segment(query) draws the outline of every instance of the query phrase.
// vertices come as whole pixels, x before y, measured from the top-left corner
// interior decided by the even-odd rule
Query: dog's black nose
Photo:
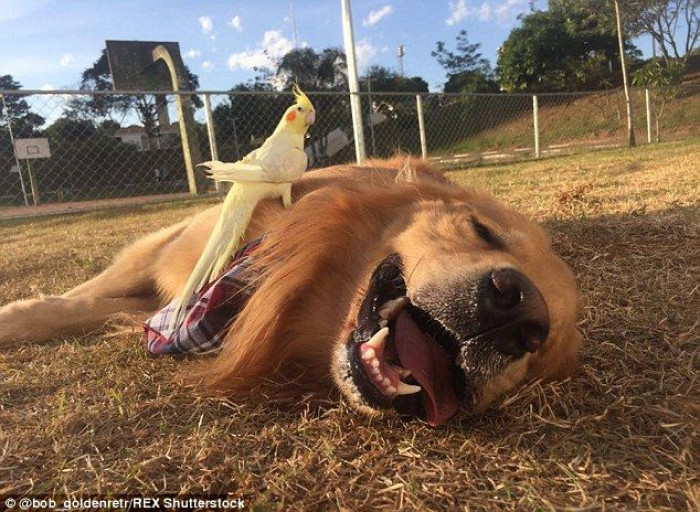
[[[515,357],[521,357],[527,352],[535,352],[540,348],[549,334],[550,324],[549,312],[543,296],[532,282],[523,274],[512,268],[501,268],[491,272],[479,295],[479,315],[483,328],[495,330],[493,340],[496,350],[504,354]]]

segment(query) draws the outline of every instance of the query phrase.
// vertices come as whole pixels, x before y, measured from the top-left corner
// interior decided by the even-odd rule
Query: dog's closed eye
[[[472,223],[475,232],[479,238],[496,249],[503,250],[505,249],[505,243],[502,237],[497,234],[493,229],[477,219],[472,217]]]

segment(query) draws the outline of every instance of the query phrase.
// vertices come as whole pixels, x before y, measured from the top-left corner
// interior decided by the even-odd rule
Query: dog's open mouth
[[[410,302],[406,294],[406,285],[403,277],[400,258],[394,254],[383,261],[373,274],[368,291],[361,305],[357,320],[357,327],[348,346],[348,355],[353,379],[364,399],[372,407],[381,408],[394,407],[399,413],[424,416],[430,425],[441,425],[456,413],[466,392],[464,373],[456,364],[458,345],[454,335],[428,313]]]

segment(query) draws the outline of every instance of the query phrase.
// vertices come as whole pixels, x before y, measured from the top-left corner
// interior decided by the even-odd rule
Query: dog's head
[[[424,417],[433,425],[441,424],[460,409],[476,413],[526,378],[566,376],[576,366],[580,335],[576,328],[579,298],[571,271],[551,250],[549,238],[536,224],[487,195],[455,187],[430,174],[396,178],[396,170],[376,172],[367,179],[367,170],[344,171],[343,177],[303,192],[294,207],[266,228],[270,234],[259,254],[260,285],[231,329],[218,362],[206,369],[209,380],[218,388],[231,389],[252,383],[255,377],[267,377],[290,361],[300,365],[317,380],[330,376],[353,406],[369,415],[390,412]]]
[[[389,410],[423,416],[433,425],[441,424],[460,409],[477,412],[524,379],[538,377],[558,377],[569,373],[576,365],[580,335],[576,329],[578,303],[575,282],[569,268],[552,253],[547,236],[535,225],[486,196],[476,195],[469,202],[424,201],[417,205],[407,222],[392,235],[365,285],[358,289],[347,330],[335,351],[334,375],[345,396],[359,409],[371,414]]]

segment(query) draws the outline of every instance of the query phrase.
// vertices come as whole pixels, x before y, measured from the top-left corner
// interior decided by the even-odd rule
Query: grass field
[[[358,416],[335,396],[245,404],[188,396],[171,379],[185,363],[179,360],[146,358],[138,333],[92,335],[39,346],[29,345],[0,354],[0,494],[40,493],[67,496],[173,493],[231,493],[245,498],[248,509],[263,510],[675,510],[699,510],[698,448],[700,305],[700,139],[627,150],[609,151],[449,173],[454,182],[482,185],[544,223],[552,233],[556,249],[575,270],[584,296],[582,327],[586,338],[583,373],[573,380],[547,385],[532,383],[477,418],[462,418],[437,430],[419,422],[373,420]],[[171,205],[0,223],[0,304],[19,298],[60,293],[103,270],[118,249],[139,236],[201,209],[204,205]]]

